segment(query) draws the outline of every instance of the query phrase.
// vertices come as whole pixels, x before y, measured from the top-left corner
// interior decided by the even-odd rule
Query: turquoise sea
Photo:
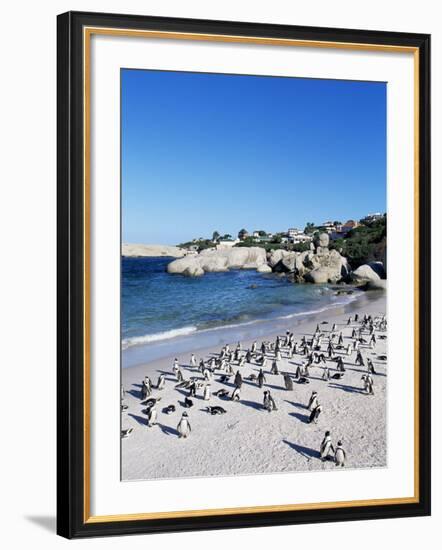
[[[206,273],[203,277],[191,278],[180,275],[171,275],[166,272],[166,266],[173,258],[122,258],[122,323],[121,327],[123,366],[128,366],[180,352],[189,352],[197,341],[207,346],[247,337],[252,339],[268,332],[270,328],[281,328],[298,317],[320,312],[336,306],[346,304],[355,299],[356,295],[336,295],[336,287],[324,285],[293,284],[285,278],[272,274],[260,274],[252,270],[235,270],[223,273]]]

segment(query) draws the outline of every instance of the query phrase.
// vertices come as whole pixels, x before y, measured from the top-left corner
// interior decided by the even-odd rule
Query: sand
[[[378,374],[374,376],[374,395],[365,395],[361,378],[367,369],[355,365],[356,352],[349,357],[343,355],[346,371],[342,380],[322,381],[322,367],[314,365],[310,369],[310,384],[302,385],[295,382],[292,392],[285,389],[283,376],[270,374],[271,360],[267,360],[265,374],[267,381],[261,390],[255,382],[244,381],[241,392],[241,401],[234,402],[211,395],[210,401],[203,401],[202,390],[198,391],[192,408],[184,409],[181,405],[189,390],[175,389],[177,382],[172,369],[174,356],[122,370],[122,383],[126,391],[124,403],[129,407],[122,415],[122,429],[133,428],[132,435],[122,440],[122,480],[156,479],[201,476],[223,476],[316,470],[336,470],[333,460],[324,462],[320,461],[319,448],[325,431],[330,429],[333,445],[341,438],[347,457],[345,468],[386,467],[386,414],[387,362],[377,358],[386,354],[387,340],[378,338],[374,349],[362,345],[361,350],[365,358],[371,358]],[[379,316],[385,314],[385,293],[368,293],[349,307],[333,310],[308,318],[292,328],[296,341],[300,343],[302,336],[311,337],[318,322],[329,321],[319,327],[327,334],[334,322],[343,333],[345,344],[349,342],[352,328],[358,324],[346,325],[350,314]],[[164,390],[153,390],[151,397],[162,397],[157,406],[158,425],[148,428],[140,397],[141,380],[148,374],[155,385],[161,372],[167,377]],[[312,391],[317,391],[323,411],[317,424],[308,424],[309,412],[306,407]],[[281,373],[286,371],[294,374],[298,365],[305,360],[305,356],[295,355],[290,361],[284,355],[278,367]],[[192,432],[187,439],[179,438],[176,428],[184,410],[188,411]],[[203,380],[202,373],[189,367],[190,353],[178,358],[185,379],[195,376]],[[264,389],[270,390],[279,410],[270,413],[262,407]],[[218,383],[219,376],[215,375],[211,383],[212,393],[222,388],[233,390],[233,376],[230,383]],[[242,378],[259,371],[259,365],[246,363],[241,369]],[[220,347],[214,349],[194,350],[198,361],[220,351]],[[218,405],[227,410],[226,414],[213,416],[206,411],[208,406]],[[162,413],[162,408],[171,404],[176,405],[176,412],[169,415]],[[327,361],[333,375],[336,371],[336,362]],[[251,342],[242,342],[243,351],[251,346]],[[274,333],[262,340],[274,340]],[[231,348],[235,348],[237,341],[231,341]]]

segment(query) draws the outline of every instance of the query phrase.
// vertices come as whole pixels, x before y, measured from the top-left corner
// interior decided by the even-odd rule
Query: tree
[[[232,240],[232,235],[228,234],[223,235],[220,239],[220,240],[229,241],[227,240]]]
[[[307,222],[307,223],[304,229],[304,233],[308,234],[313,232],[315,227],[315,224],[311,222]]]
[[[218,231],[214,231],[212,237],[212,239],[214,242],[219,240],[220,236],[219,232]]]
[[[263,230],[259,230],[258,233],[258,235],[262,237],[266,237],[267,235],[267,233]]]

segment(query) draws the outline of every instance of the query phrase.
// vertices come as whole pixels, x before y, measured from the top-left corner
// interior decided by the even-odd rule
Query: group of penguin
[[[311,366],[323,366],[322,380],[341,379],[345,373],[343,357],[337,354],[338,350],[349,356],[356,350],[355,366],[367,367],[367,372],[362,375],[363,391],[368,395],[374,395],[374,386],[373,375],[377,375],[371,358],[365,360],[360,348],[361,344],[372,349],[378,338],[386,339],[386,316],[374,317],[366,315],[360,320],[357,313],[354,317],[354,323],[358,326],[353,328],[350,343],[345,347],[342,330],[338,335],[336,323],[327,334],[317,325],[315,332],[309,341],[304,335],[300,343],[295,342],[293,333],[287,331],[285,337],[277,336],[276,342],[263,342],[259,351],[257,341],[243,354],[240,342],[233,351],[227,343],[217,357],[213,356],[205,362],[202,358],[198,365],[194,353],[190,359],[190,369],[199,371],[204,379],[195,375],[188,380],[184,379],[178,359],[174,360],[173,371],[177,381],[174,388],[189,391],[180,406],[189,410],[194,404],[191,398],[196,396],[197,390],[202,390],[202,400],[209,401],[212,395],[232,401],[240,401],[243,378],[239,369],[247,363],[255,362],[260,368],[259,373],[250,375],[243,379],[256,384],[259,388],[263,388],[265,381],[264,367],[269,355],[272,359],[271,374],[276,375],[282,374],[286,390],[293,390],[293,382],[300,384],[308,384]],[[165,374],[161,374],[154,386],[149,376],[145,376],[141,383],[141,401],[145,408],[141,411],[147,416],[147,426],[151,428],[157,424],[158,412],[156,407],[162,397],[151,397],[153,389],[161,391],[165,387],[166,381]],[[320,458],[324,461],[333,458],[337,467],[345,465],[346,455],[340,439],[335,449],[328,430],[320,446]],[[278,365],[283,353],[291,360],[295,354],[302,354],[307,360],[298,365],[294,377],[290,372],[280,373]],[[322,410],[317,391],[313,391],[306,407],[310,412],[308,423],[317,423]],[[191,432],[188,412],[184,410],[176,428],[179,438],[187,438]],[[210,382],[214,375],[221,375],[217,382],[226,383],[234,375],[232,393],[223,388],[212,394]],[[270,413],[279,410],[270,390],[266,389],[263,393],[262,408]],[[227,412],[222,406],[208,406],[205,411],[212,415],[221,415]],[[162,408],[162,414],[170,414],[176,412],[176,406],[172,404]],[[330,361],[336,362],[336,372],[331,376],[325,353]],[[127,411],[128,407],[124,402],[125,391],[122,386],[121,403],[122,412]],[[122,438],[127,438],[133,431],[133,427],[122,431]],[[352,325],[353,320],[350,316],[347,321],[347,326]],[[232,363],[237,363],[239,368],[234,372]],[[386,356],[379,356],[378,360],[386,360]],[[322,351],[325,339],[326,350]],[[322,324],[328,324],[325,320]]]

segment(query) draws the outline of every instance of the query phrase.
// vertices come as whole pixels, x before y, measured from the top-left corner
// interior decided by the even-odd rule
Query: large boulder
[[[312,270],[304,275],[305,281],[317,284],[327,283],[329,280],[329,270],[324,267],[320,267]]]
[[[202,276],[205,272],[204,271],[200,266],[196,265],[193,265],[188,267],[183,271],[183,275],[194,277]]]
[[[228,265],[227,258],[222,256],[215,255],[205,257],[201,256],[199,259],[199,266],[202,268],[203,272],[222,272],[228,270]]]
[[[330,240],[328,233],[323,232],[316,236],[314,240],[314,243],[316,247],[324,248],[328,248]]]
[[[262,273],[270,273],[272,272],[272,268],[268,265],[266,264],[262,264],[257,268],[257,272]]]
[[[167,272],[171,274],[183,274],[186,270],[190,268],[192,269],[196,267],[200,267],[199,263],[198,256],[190,256],[175,260],[171,262],[167,265]]]
[[[370,262],[370,263],[361,265],[357,269],[352,272],[351,277],[352,281],[357,284],[363,284],[372,281],[378,281],[386,278],[385,270],[384,270],[382,262]]]
[[[267,259],[265,249],[258,247],[237,247],[239,248],[215,249],[207,249],[198,254],[173,261],[167,265],[167,269],[168,273],[175,274],[181,274],[189,276],[199,276],[207,272],[222,272],[231,269],[257,269],[262,266],[267,266]]]

